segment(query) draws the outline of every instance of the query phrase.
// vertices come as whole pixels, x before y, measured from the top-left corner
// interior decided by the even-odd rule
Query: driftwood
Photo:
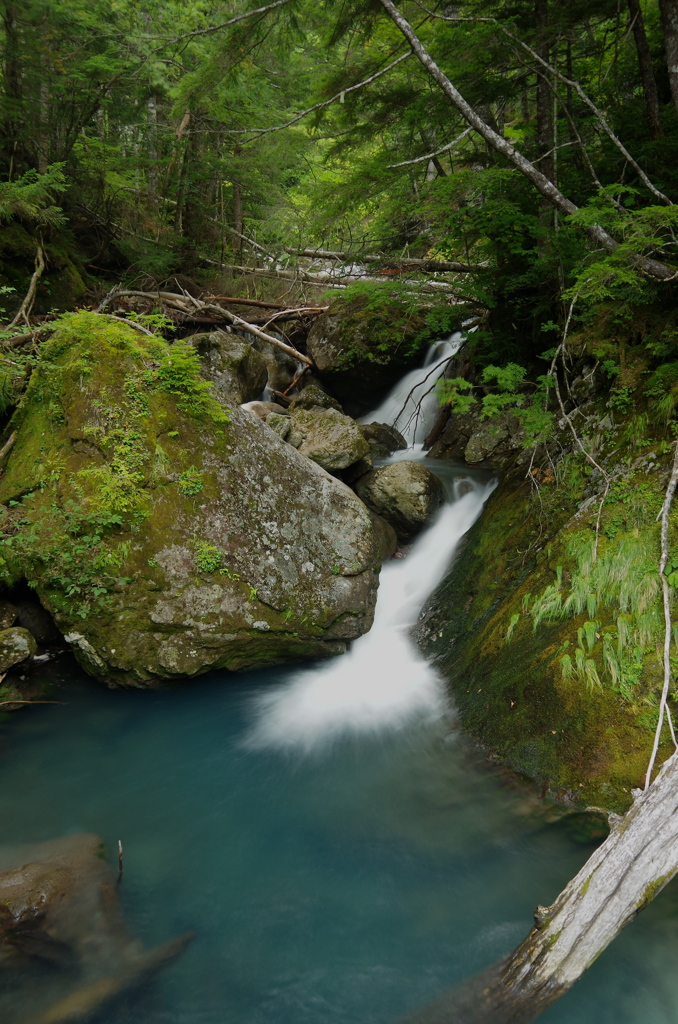
[[[97,312],[102,313],[114,299],[128,297],[141,297],[153,302],[158,302],[169,309],[176,310],[190,320],[200,319],[204,322],[213,322],[226,321],[238,328],[252,334],[285,352],[297,360],[309,366],[313,366],[312,360],[292,346],[263,331],[256,325],[217,305],[215,301],[205,301],[197,299],[187,293],[179,294],[160,290],[152,292],[130,289],[113,289],[98,306]],[[309,311],[312,307],[304,307],[304,311]]]
[[[634,804],[625,816],[610,815],[612,829],[608,838],[602,843],[550,907],[536,907],[535,926],[524,941],[510,956],[407,1018],[407,1024],[527,1024],[572,987],[622,929],[636,917],[678,872],[678,753],[666,761],[655,781],[647,791],[634,790]]]

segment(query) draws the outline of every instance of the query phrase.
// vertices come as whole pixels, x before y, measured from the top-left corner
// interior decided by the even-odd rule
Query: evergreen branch
[[[493,129],[468,102],[432,58],[407,20],[391,0],[380,0],[382,6],[408,42],[421,64],[465,119],[493,149],[503,156],[530,181],[535,188],[559,211],[567,216],[577,213],[580,208],[560,191],[556,185],[506,139]],[[629,255],[628,260],[634,268],[658,280],[666,281],[675,279],[676,271],[667,265],[638,253]],[[619,249],[620,243],[598,223],[582,225],[592,239],[610,254]]]
[[[174,45],[184,40],[214,33],[244,20],[255,15],[263,14],[273,9],[286,5],[291,0],[275,0],[275,2],[269,4],[236,16],[222,23],[202,29],[197,29],[169,39],[162,46]]]

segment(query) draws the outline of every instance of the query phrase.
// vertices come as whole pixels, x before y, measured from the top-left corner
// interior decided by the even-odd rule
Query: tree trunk
[[[24,168],[23,139],[23,110],[22,77],[20,54],[19,27],[17,21],[17,4],[5,1],[3,21],[5,37],[3,60],[4,68],[4,112],[2,130],[1,159],[10,180],[23,172]]]
[[[560,212],[568,216],[578,211],[577,205],[561,193],[554,183],[505,139],[492,129],[470,105],[432,59],[410,25],[391,0],[380,0],[382,5],[410,44],[414,53],[428,72],[470,125],[484,138],[489,145],[503,156],[527,178],[539,192]],[[637,269],[658,280],[670,280],[676,275],[674,269],[654,259],[638,255],[629,257],[630,263]],[[619,243],[599,224],[586,225],[585,230],[596,244],[611,253],[618,249]]]
[[[548,81],[545,76],[547,72],[543,71],[537,75],[537,94],[536,98],[537,116],[537,134],[538,144],[542,154],[547,154],[540,161],[541,170],[547,178],[553,179],[553,168],[554,162],[552,150],[553,146],[553,123],[551,107],[551,91]],[[546,63],[550,63],[550,51],[548,35],[549,14],[548,9],[548,0],[535,0],[535,23],[537,36],[535,49]],[[550,203],[546,201],[550,208]]]
[[[407,1018],[407,1024],[528,1024],[570,988],[620,932],[649,903],[678,872],[678,754],[668,759],[652,786],[645,792],[635,791],[635,802],[624,818],[612,814],[612,831],[550,907],[535,909],[535,927],[513,953],[478,976]]]
[[[233,249],[236,254],[240,253],[242,249],[242,236],[244,232],[244,222],[242,200],[242,190],[239,181],[233,181],[233,224],[235,233],[233,237]],[[236,144],[233,155],[237,158],[241,152],[241,146]]]
[[[157,98],[153,93],[147,100],[147,123],[148,127],[147,152],[147,186],[150,203],[156,206],[158,195],[158,162],[157,139]]]
[[[665,51],[672,97],[674,106],[678,115],[678,0],[659,0],[664,34]]]
[[[627,0],[637,52],[640,72],[643,88],[648,122],[651,137],[654,141],[663,134],[656,83],[652,66],[652,61],[639,0]]]

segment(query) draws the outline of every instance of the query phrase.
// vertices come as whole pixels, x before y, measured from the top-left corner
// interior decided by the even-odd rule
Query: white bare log
[[[612,831],[550,907],[536,907],[535,926],[521,945],[509,957],[407,1019],[414,1024],[526,1024],[572,987],[622,929],[636,917],[678,872],[678,753],[666,761],[656,779],[647,791],[634,790],[634,804],[624,817],[613,816]]]

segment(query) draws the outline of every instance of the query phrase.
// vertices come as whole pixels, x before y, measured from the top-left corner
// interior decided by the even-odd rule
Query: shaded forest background
[[[470,126],[414,55],[379,0],[280,0],[255,8],[244,2],[179,3],[173,0],[27,0],[2,4],[2,92],[0,98],[0,277],[10,314],[28,286],[39,245],[47,263],[37,290],[38,312],[78,305],[112,279],[155,286],[178,273],[240,293],[314,286],[338,260],[318,253],[340,253],[344,276],[363,272],[372,257],[370,278],[435,293],[448,305],[461,301],[484,320],[475,348],[481,361],[529,360],[548,349],[576,297],[576,317],[631,324],[663,359],[675,346],[672,280],[656,281],[633,262],[639,256],[675,260],[675,206],[678,165],[678,3],[674,0],[585,0],[564,4],[543,0],[402,5],[421,42],[487,126],[519,151],[580,209],[566,217],[519,170]],[[424,274],[398,260],[419,258],[460,264],[460,270]],[[601,224],[621,245],[615,254],[594,244],[589,228]]]

